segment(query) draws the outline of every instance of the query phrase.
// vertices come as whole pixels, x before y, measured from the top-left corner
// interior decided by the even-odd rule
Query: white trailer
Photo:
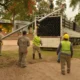
[[[40,36],[41,39],[43,44],[41,47],[50,48],[57,48],[61,40],[61,37],[63,33],[62,32],[62,23],[61,25],[62,21],[62,17],[60,16],[51,16],[46,18],[40,22],[37,28],[34,29],[36,29],[35,32],[36,30],[36,35]],[[37,22],[37,24],[38,24],[38,23]]]
[[[73,23],[68,21],[64,18],[63,17],[63,16],[59,14],[58,15],[54,14],[53,16],[50,12],[50,16],[48,13],[48,17],[46,14],[47,17],[45,17],[45,16],[41,18],[42,17],[37,17],[36,20],[38,21],[36,21],[38,25],[38,26],[36,29],[35,27],[36,35],[40,36],[41,39],[43,44],[41,47],[46,48],[57,48],[61,40],[63,35],[65,32],[69,34],[70,35],[70,39],[74,45],[75,43],[80,44],[80,33],[75,31],[77,29],[73,30]],[[39,18],[39,22],[38,20]]]

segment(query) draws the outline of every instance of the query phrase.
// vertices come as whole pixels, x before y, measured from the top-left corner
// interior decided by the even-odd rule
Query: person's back
[[[19,37],[18,41],[19,51],[21,52],[25,52],[26,51],[28,46],[30,45],[29,40],[29,38],[25,36],[20,36],[22,37]]]
[[[23,35],[22,36],[18,38],[18,42],[17,43],[19,47],[19,66],[22,67],[26,67],[26,57],[28,50],[27,52],[27,48],[30,44],[29,38],[27,37],[26,36],[26,31],[23,31]]]
[[[33,40],[33,45],[37,46],[38,48],[40,46],[41,42],[40,37],[36,36],[35,36]]]
[[[62,42],[61,40],[61,47],[62,45],[61,50],[64,54],[64,52],[68,54],[69,53],[70,54],[71,53],[70,49],[71,45],[71,42],[67,40],[63,40]]]

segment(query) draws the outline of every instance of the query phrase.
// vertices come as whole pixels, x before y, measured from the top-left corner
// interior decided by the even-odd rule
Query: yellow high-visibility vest
[[[37,46],[40,46],[40,37],[36,36],[35,36],[33,40],[33,44]]]
[[[61,47],[62,45],[61,50],[61,52],[65,53],[70,54],[70,48],[71,42],[69,41],[61,41]]]

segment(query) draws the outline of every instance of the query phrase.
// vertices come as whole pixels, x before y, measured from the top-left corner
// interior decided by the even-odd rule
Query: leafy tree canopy
[[[77,23],[80,27],[80,13],[78,13],[75,17],[76,24]]]
[[[80,6],[80,0],[70,0],[70,7],[74,8],[73,9],[73,10],[78,6]]]
[[[12,18],[14,16],[15,19],[26,20],[27,18],[27,16],[29,16],[33,14],[36,8],[35,9],[35,4],[36,4],[34,0],[3,0],[5,1],[1,0],[0,3],[1,6],[3,6],[5,11],[4,14],[5,15],[4,18]]]
[[[38,7],[37,13],[38,15],[43,14],[49,13],[50,11],[49,5],[48,2],[47,2],[43,0],[39,2],[37,7]]]

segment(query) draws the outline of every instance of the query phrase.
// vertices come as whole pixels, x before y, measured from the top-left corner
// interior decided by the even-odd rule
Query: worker
[[[3,36],[1,27],[0,29],[0,56],[2,56],[1,52],[3,43],[3,41],[1,40]]]
[[[71,42],[69,40],[69,35],[68,34],[64,34],[63,37],[63,39],[59,45],[58,49],[57,50],[57,55],[59,52],[60,56],[61,68],[61,74],[65,75],[65,63],[67,63],[67,73],[70,73],[70,70],[71,66],[70,68],[71,63],[71,59],[73,55],[73,48]]]
[[[19,64],[18,65],[23,68],[26,67],[26,57],[28,50],[27,49],[30,45],[30,41],[28,37],[26,36],[27,32],[25,31],[22,32],[22,37],[21,35],[18,39],[17,45],[18,43],[19,49]]]
[[[60,63],[60,53],[57,54],[58,56],[57,62]],[[68,33],[66,32],[64,32],[63,35]],[[63,39],[63,38],[62,37],[62,39]]]
[[[39,36],[35,35],[37,36],[34,36],[33,41],[33,59],[35,59],[35,53],[37,50],[39,57],[39,59],[42,59],[41,55],[40,46],[41,44],[42,46],[42,42]]]

